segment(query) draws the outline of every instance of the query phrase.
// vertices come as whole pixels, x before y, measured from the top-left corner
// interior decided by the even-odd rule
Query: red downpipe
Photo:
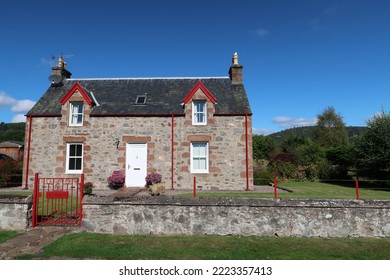
[[[174,115],[172,112],[171,129],[172,129],[171,134],[172,132],[171,139],[171,189],[174,190]]]
[[[248,148],[248,114],[246,114],[245,117],[245,132],[246,150],[246,191],[249,191],[249,165],[248,150],[249,146]]]
[[[27,148],[26,165],[25,181],[25,185],[24,189],[28,189],[28,177],[29,169],[30,151],[31,136],[32,126],[32,116],[28,116],[29,120],[29,124],[28,139]]]

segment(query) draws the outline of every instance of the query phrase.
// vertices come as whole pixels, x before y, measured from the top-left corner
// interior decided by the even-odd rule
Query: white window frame
[[[83,171],[83,164],[84,148],[84,144],[82,143],[67,143],[66,156],[66,174],[81,174]],[[69,167],[70,161],[71,159],[80,160],[81,160],[81,168],[79,169],[70,169],[70,165]],[[81,145],[81,155],[70,155],[71,146],[73,145]],[[76,154],[77,152],[77,147],[76,149]]]
[[[81,126],[83,125],[84,115],[84,103],[82,102],[70,102],[69,109],[69,126]],[[75,108],[80,108],[80,104],[81,106],[81,112],[79,112],[79,110],[76,112],[74,112]],[[79,116],[81,116],[81,120],[79,123]],[[77,104],[77,107],[76,106]]]
[[[192,119],[192,124],[195,125],[207,125],[207,102],[202,100],[198,100],[200,101],[193,101],[192,104],[192,110],[193,114]],[[203,104],[204,106],[204,112],[198,112],[196,104]],[[203,122],[198,121],[198,117],[201,113],[203,116]]]
[[[190,166],[191,173],[209,173],[209,143],[207,142],[191,142],[190,148],[190,152],[191,160],[190,159],[191,168]],[[196,168],[195,167],[195,161],[200,159],[205,159],[205,162],[206,166],[204,169]],[[195,154],[196,152],[195,150],[197,146],[199,146],[200,145],[206,148],[206,154],[201,156]]]

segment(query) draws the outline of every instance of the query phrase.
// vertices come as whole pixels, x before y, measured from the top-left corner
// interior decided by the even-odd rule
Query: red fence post
[[[36,226],[37,220],[38,195],[39,193],[38,188],[39,190],[39,180],[38,173],[35,173],[34,176],[34,186],[33,199],[32,222],[32,226],[33,228]]]
[[[277,197],[277,181],[275,177],[274,179],[274,198],[276,201]]]
[[[196,197],[196,176],[194,176],[193,191],[193,196]]]
[[[360,194],[359,187],[359,183],[358,179],[355,180],[356,194],[356,200],[360,200]]]

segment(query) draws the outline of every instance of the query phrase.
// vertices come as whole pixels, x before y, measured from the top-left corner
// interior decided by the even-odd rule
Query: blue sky
[[[253,126],[255,133],[270,133],[292,127],[315,124],[317,115],[330,105],[343,116],[346,125],[364,126],[370,117],[381,110],[388,111],[390,100],[390,0],[233,0],[215,1],[211,0],[183,1],[73,1],[21,1],[15,0],[0,4],[0,122],[16,122],[24,120],[24,115],[50,85],[48,77],[51,73],[51,67],[57,62],[51,57],[63,54],[73,78],[162,77],[182,77],[227,76],[233,53],[237,50],[243,69],[243,79],[253,113]]]

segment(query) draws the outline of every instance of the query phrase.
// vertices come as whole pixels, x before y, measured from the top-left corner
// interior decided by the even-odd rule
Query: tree
[[[386,179],[390,178],[390,114],[386,113],[383,111],[378,115],[374,116],[373,119],[367,122],[368,129],[367,129],[358,142],[356,146],[357,152],[357,166],[361,174],[373,179]]]
[[[287,138],[283,142],[281,147],[283,152],[294,152],[298,147],[306,145],[309,143],[309,138],[296,134],[291,134],[287,136]]]
[[[253,138],[253,158],[257,160],[262,159],[268,159],[270,153],[275,150],[276,145],[273,139],[267,136],[261,135],[254,135]]]
[[[341,146],[348,145],[348,135],[343,119],[341,115],[336,113],[334,108],[331,106],[325,109],[322,113],[317,115],[317,124],[316,128],[314,132],[314,140],[321,146],[337,146],[335,145]]]

